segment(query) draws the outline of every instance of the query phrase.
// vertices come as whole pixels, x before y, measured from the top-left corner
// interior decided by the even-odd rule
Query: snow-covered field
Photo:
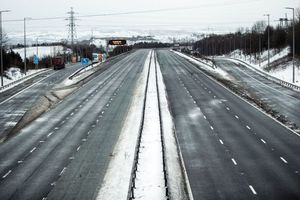
[[[37,51],[38,53],[38,57],[41,58],[45,57],[46,56],[53,56],[58,54],[59,53],[63,53],[63,46],[41,46],[37,47],[27,47],[26,50],[26,57],[29,58],[35,55],[37,55]],[[15,51],[13,52],[19,53],[22,59],[24,59],[24,48],[16,48],[11,50]]]

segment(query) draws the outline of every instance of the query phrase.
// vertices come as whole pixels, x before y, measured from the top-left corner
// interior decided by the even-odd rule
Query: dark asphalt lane
[[[296,108],[300,108],[300,92],[297,92],[282,86],[271,81],[256,73],[252,70],[243,65],[237,65],[232,61],[220,58],[217,58],[216,61],[217,66],[226,71],[232,76],[249,92],[254,93],[257,97],[270,105],[273,109],[286,116],[287,116],[287,119],[296,124],[300,127],[300,112]]]
[[[49,194],[48,199],[91,199],[97,192],[97,187],[104,177],[105,171],[111,157],[111,153],[119,135],[122,126],[122,122],[126,116],[136,82],[144,65],[148,50],[141,50],[128,55],[123,59],[110,67],[84,85],[79,90],[68,97],[54,108],[36,120],[20,132],[17,136],[0,146],[0,172],[1,176],[0,185],[0,199],[41,199]]]
[[[167,90],[171,109],[175,124],[176,132],[193,194],[195,199],[300,199],[300,157],[300,138],[295,134],[227,90],[200,72],[194,65],[177,55],[167,50],[159,50],[158,56]]]
[[[65,68],[65,69],[57,71],[51,70],[35,77],[27,81],[0,94],[0,114],[1,112],[0,121],[0,138],[4,134],[11,130],[21,118],[24,114],[33,104],[40,96],[44,94],[56,84],[61,82],[77,70],[83,65],[77,64]]]

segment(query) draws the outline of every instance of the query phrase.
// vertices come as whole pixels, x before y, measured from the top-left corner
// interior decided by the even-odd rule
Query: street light
[[[293,11],[293,83],[295,83],[295,27],[294,16],[295,18],[294,12],[294,8],[289,7],[285,7],[285,9],[288,9]]]
[[[25,76],[26,74],[27,69],[26,66],[26,20],[32,19],[30,18],[26,18],[25,16],[24,21],[24,66]]]
[[[0,12],[0,44],[1,48],[0,46],[1,56],[0,55],[1,59],[0,57],[1,62],[0,60],[1,66],[1,86],[5,85],[4,84],[3,79],[3,57],[2,53],[3,55],[2,48],[2,41],[3,43],[2,39],[3,40],[2,36],[3,38],[2,31],[2,13],[5,12],[10,12],[10,10],[3,10],[1,11]]]
[[[270,64],[270,27],[269,23],[270,19],[270,14],[267,14],[263,15],[268,17],[268,68]]]

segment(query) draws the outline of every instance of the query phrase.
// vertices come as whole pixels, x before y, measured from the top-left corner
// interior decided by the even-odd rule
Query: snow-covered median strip
[[[146,95],[146,102],[144,120],[141,136],[140,150],[139,152],[138,169],[136,175],[136,180],[134,192],[134,198],[137,199],[150,200],[157,199],[162,200],[166,199],[166,192],[163,167],[163,157],[161,136],[160,121],[159,106],[156,82],[155,62],[152,56],[152,61],[150,67],[150,71],[148,85],[148,89]]]
[[[123,200],[127,199],[129,186],[131,181],[131,176],[132,166],[134,161],[135,151],[136,144],[140,129],[140,125],[142,120],[143,109],[144,103],[144,97],[146,86],[148,72],[148,68],[150,60],[150,52],[145,63],[143,71],[140,78],[139,78],[132,102],[118,141],[115,147],[113,154],[114,155],[109,165],[102,185],[101,186],[96,199],[99,200],[106,200],[110,199]]]

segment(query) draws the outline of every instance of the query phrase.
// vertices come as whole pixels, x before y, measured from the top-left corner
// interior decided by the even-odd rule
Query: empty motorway
[[[177,141],[181,162],[186,178],[186,184],[184,189],[190,189],[193,199],[206,199],[210,200],[221,199],[239,200],[244,199],[300,199],[300,143],[299,136],[245,101],[208,76],[203,73],[193,64],[167,49],[158,49],[155,54],[161,71],[167,95],[169,109],[173,117],[174,135]],[[109,164],[114,156],[112,152],[121,135],[125,119],[129,114],[130,106],[134,99],[134,93],[139,88],[138,81],[145,67],[150,49],[134,51],[106,64],[106,68],[96,74],[76,91],[23,129],[15,136],[0,145],[0,199],[95,199],[104,180]],[[155,92],[159,86],[152,84],[149,88],[156,99],[158,94]],[[264,89],[254,82],[250,87],[255,87],[255,91],[265,93]],[[156,102],[155,107],[147,106],[149,114],[160,107]],[[162,129],[158,127],[160,122],[156,121],[155,128],[148,130],[159,131],[163,135]],[[295,100],[295,105],[299,105],[299,99],[296,93]],[[156,65],[149,63],[149,71]],[[13,106],[13,102],[7,101],[8,107]],[[279,85],[267,85],[278,89]],[[275,95],[268,97],[272,102]],[[147,131],[148,137],[151,131]],[[166,163],[167,166],[173,163]]]

